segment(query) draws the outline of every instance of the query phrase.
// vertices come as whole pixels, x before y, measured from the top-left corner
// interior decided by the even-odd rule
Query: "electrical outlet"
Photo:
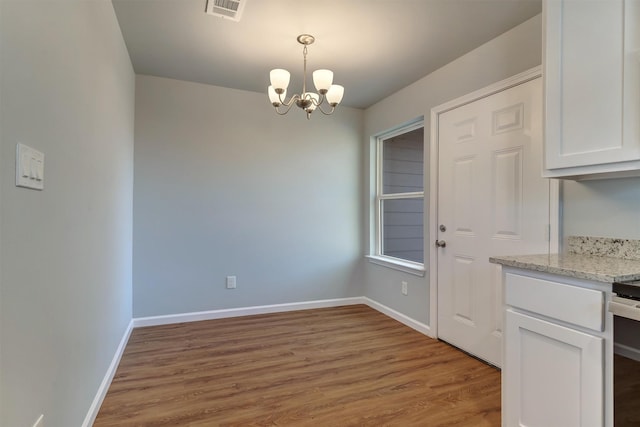
[[[402,281],[402,294],[406,296],[407,294],[408,296],[408,283],[406,281]]]
[[[229,289],[235,289],[236,287],[236,276],[227,276],[226,279],[226,288]]]
[[[43,418],[44,420],[44,416],[42,413],[33,425],[33,427],[44,427],[44,423]]]

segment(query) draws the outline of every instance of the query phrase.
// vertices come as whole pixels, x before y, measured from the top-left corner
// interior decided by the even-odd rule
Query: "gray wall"
[[[361,157],[362,111],[342,107],[330,118],[316,112],[310,121],[295,107],[287,116],[279,116],[270,108],[267,95],[148,76],[137,76],[136,95],[134,214],[134,316],[138,317],[362,295],[360,272],[363,249],[361,245]],[[237,290],[227,290],[224,283],[227,275],[237,275]]]
[[[563,197],[563,236],[578,235],[634,239],[640,239],[640,178],[627,178],[574,182],[576,181],[564,181],[562,185]]]
[[[0,109],[2,118],[0,138],[1,203],[0,218],[0,351],[0,425],[10,427],[31,426],[42,413],[46,427],[80,426],[84,418],[131,318],[131,264],[134,92],[134,75],[110,0],[17,1],[1,0],[0,5],[0,35],[1,57]],[[18,141],[45,152],[45,189],[41,192],[14,187],[15,147]]]
[[[541,16],[536,16],[495,39],[459,58],[438,70],[376,104],[365,111],[365,130],[364,157],[368,163],[371,156],[370,137],[395,127],[421,116],[425,118],[425,147],[429,147],[430,111],[433,107],[541,64]],[[428,271],[426,277],[418,277],[365,262],[364,275],[364,294],[420,322],[429,324],[429,294]],[[402,280],[408,281],[409,295],[406,297],[401,294],[401,284]],[[365,173],[366,188],[373,189],[372,178],[368,169]],[[363,236],[369,236],[370,217],[365,218]],[[430,241],[425,234],[425,259],[429,258]],[[374,193],[370,190],[364,202],[367,210]],[[428,174],[425,174],[425,198],[428,199]],[[425,165],[429,165],[428,150],[425,150]],[[428,224],[428,211],[424,223]],[[369,241],[363,243],[368,247]]]

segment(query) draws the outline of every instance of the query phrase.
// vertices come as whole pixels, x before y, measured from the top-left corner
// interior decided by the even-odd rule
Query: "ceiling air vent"
[[[206,13],[211,15],[238,22],[240,20],[246,0],[207,0]]]

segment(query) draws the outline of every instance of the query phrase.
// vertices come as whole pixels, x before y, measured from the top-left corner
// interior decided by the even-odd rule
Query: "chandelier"
[[[303,50],[304,64],[304,76],[302,90],[301,94],[295,94],[287,101],[285,101],[287,88],[290,78],[290,74],[287,70],[281,69],[273,69],[270,73],[270,80],[271,84],[268,88],[268,92],[269,98],[277,113],[281,115],[287,114],[294,104],[305,111],[309,120],[312,112],[318,109],[325,115],[329,115],[333,113],[337,105],[341,102],[344,92],[344,86],[332,84],[333,80],[333,72],[326,69],[317,70],[313,72],[313,82],[318,93],[312,92],[307,92],[306,86],[307,68],[307,46],[313,43],[315,39],[312,35],[306,34],[302,34],[297,37],[297,41],[304,46]],[[325,99],[330,108],[327,112],[323,107]],[[283,105],[283,109],[279,108]]]

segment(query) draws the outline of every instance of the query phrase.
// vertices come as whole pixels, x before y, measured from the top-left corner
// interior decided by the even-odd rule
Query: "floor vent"
[[[246,0],[207,0],[206,13],[211,15],[238,22],[240,20]]]

